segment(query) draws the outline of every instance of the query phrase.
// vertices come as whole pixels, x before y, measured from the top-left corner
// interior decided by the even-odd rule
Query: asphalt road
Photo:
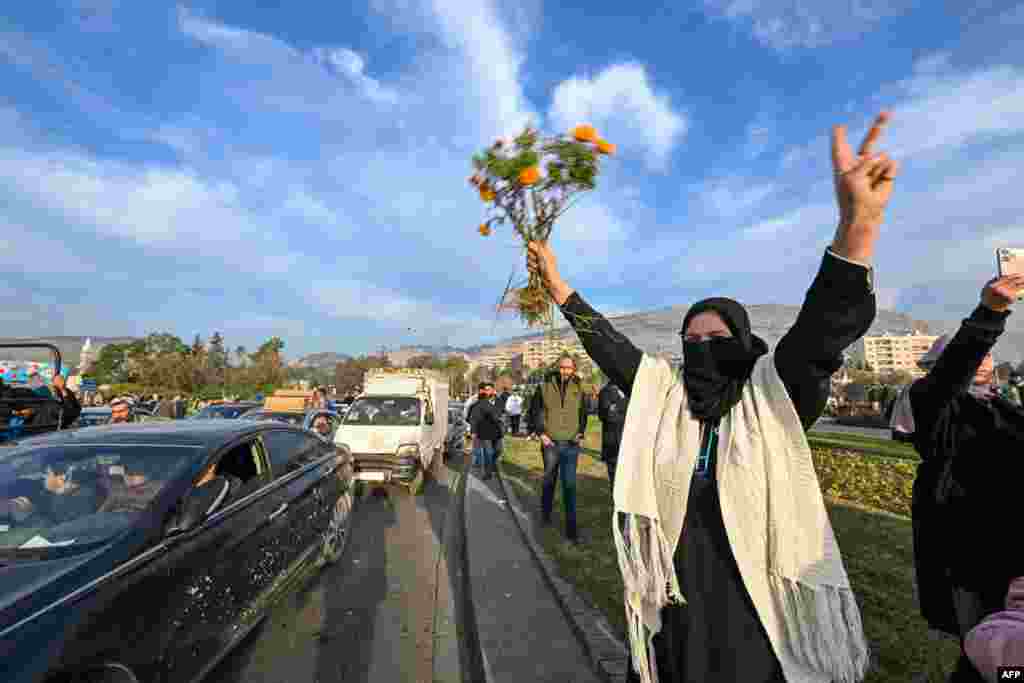
[[[444,648],[455,640],[447,637],[455,631],[447,568],[442,549],[452,488],[447,468],[434,480],[428,480],[424,491],[419,497],[397,489],[388,489],[386,495],[364,494],[355,507],[351,536],[344,556],[278,604],[260,626],[206,678],[221,683],[273,683],[402,681],[413,683],[458,681],[458,654]]]

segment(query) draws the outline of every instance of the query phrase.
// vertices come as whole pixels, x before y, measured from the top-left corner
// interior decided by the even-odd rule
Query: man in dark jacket
[[[529,411],[531,433],[540,436],[545,470],[542,493],[542,520],[544,524],[550,524],[554,498],[555,487],[561,470],[563,504],[566,518],[566,537],[574,544],[578,542],[578,533],[576,515],[576,471],[580,447],[586,430],[587,415],[582,384],[576,373],[575,359],[564,353],[559,359],[557,371],[548,374],[539,388],[534,394]]]
[[[598,398],[598,408],[597,413],[602,425],[602,441],[601,458],[606,463],[610,483],[614,490],[614,479],[618,454],[628,403],[628,399],[622,390],[612,382],[608,382],[602,389]]]
[[[469,419],[471,432],[474,436],[479,454],[480,470],[483,479],[489,479],[493,477],[495,466],[495,443],[502,438],[502,426],[500,413],[494,401],[494,384],[485,383],[484,395],[473,405],[469,412]]]

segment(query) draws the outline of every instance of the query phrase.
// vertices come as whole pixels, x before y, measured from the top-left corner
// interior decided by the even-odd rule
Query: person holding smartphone
[[[909,396],[913,417],[913,445],[922,458],[913,487],[912,510],[916,578],[922,615],[931,627],[952,634],[961,639],[987,615],[1002,609],[1010,580],[1021,574],[1023,550],[1017,537],[1002,535],[1015,530],[1019,519],[1020,483],[1024,477],[1024,411],[992,389],[993,369],[991,350],[1003,332],[1011,306],[1024,292],[1024,273],[993,278],[983,287],[980,303],[943,347],[928,353],[937,357],[928,374],[910,387]],[[962,656],[950,683],[980,683],[984,679],[966,656]]]

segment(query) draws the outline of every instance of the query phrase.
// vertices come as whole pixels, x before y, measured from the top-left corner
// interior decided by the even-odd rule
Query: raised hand
[[[992,279],[986,284],[981,295],[981,304],[992,310],[998,312],[1006,311],[1024,292],[1024,274],[1014,274]]]
[[[866,135],[856,155],[847,140],[845,126],[837,125],[832,129],[831,148],[836,195],[839,208],[840,220],[833,246],[833,251],[853,260],[867,262],[871,260],[875,241],[884,218],[884,212],[892,193],[893,183],[898,171],[898,163],[884,153],[875,153],[874,147],[891,116],[886,112],[881,112]]]
[[[555,255],[548,242],[530,241],[527,246],[527,266],[530,273],[539,276],[542,283],[556,304],[563,305],[573,291],[561,277],[558,271]]]

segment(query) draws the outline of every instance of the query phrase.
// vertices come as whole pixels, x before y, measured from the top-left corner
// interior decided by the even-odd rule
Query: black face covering
[[[749,377],[756,359],[768,350],[767,344],[760,338],[752,334],[747,312],[738,302],[724,298],[710,298],[697,303],[688,310],[683,322],[683,336],[691,319],[700,313],[712,311],[718,314],[729,328],[733,336],[728,338],[718,338],[703,342],[683,342],[684,363],[683,368],[683,377],[686,388],[689,410],[694,417],[701,420],[711,420],[719,418],[730,410],[740,399],[743,385]]]

